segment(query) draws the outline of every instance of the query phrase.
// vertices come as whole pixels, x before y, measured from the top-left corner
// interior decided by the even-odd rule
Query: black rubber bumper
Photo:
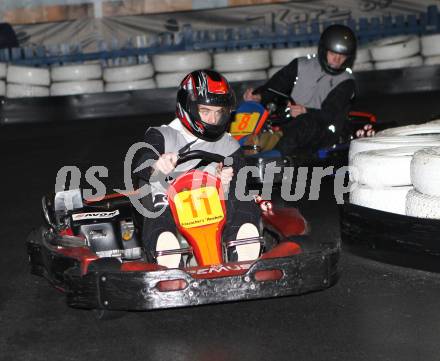
[[[416,268],[440,273],[440,220],[425,219],[390,213],[347,203],[340,206],[341,232],[341,238],[344,243],[344,247],[359,255],[364,256],[380,261],[407,267]]]
[[[339,257],[340,247],[320,252],[301,254],[295,256],[262,260],[256,262],[242,275],[208,279],[202,279],[194,277],[182,270],[177,269],[149,272],[136,272],[102,271],[91,272],[84,276],[71,272],[66,274],[69,291],[67,295],[68,306],[81,308],[119,310],[146,310],[200,305],[205,304],[303,294],[328,288],[336,282],[338,277],[337,266]],[[186,288],[176,291],[161,291],[158,286],[159,282],[168,280],[180,280],[186,284]],[[256,280],[256,273],[263,270],[282,270],[282,276],[279,280],[261,281]]]

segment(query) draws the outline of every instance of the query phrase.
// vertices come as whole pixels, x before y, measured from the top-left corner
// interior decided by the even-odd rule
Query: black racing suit
[[[295,150],[299,148],[315,148],[326,145],[334,144],[341,135],[345,128],[350,105],[355,92],[355,83],[353,79],[347,79],[336,85],[321,102],[320,109],[309,107],[308,104],[299,104],[305,106],[307,110],[306,114],[301,114],[286,124],[282,125],[283,135],[276,148],[286,155],[290,154]],[[294,60],[274,74],[264,85],[256,89],[255,93],[260,94],[264,105],[274,100],[278,96],[266,89],[271,88],[288,95],[292,93],[296,81],[298,81],[298,58]],[[314,87],[319,86],[319,81],[305,79],[300,77],[300,81],[306,82],[306,86]],[[333,125],[337,132],[329,131],[329,127]]]

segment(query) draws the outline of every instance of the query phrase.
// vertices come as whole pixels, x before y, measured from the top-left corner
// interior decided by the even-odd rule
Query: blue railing
[[[62,44],[56,47],[26,47],[0,50],[0,61],[26,65],[41,66],[47,66],[51,64],[76,63],[92,60],[99,60],[106,62],[112,59],[125,58],[132,58],[134,62],[142,62],[147,60],[145,56],[157,53],[199,50],[222,51],[241,49],[272,48],[292,47],[313,45],[317,43],[322,30],[332,22],[319,23],[315,21],[308,24],[302,23],[298,24],[278,25],[274,27],[243,27],[209,30],[193,30],[190,25],[185,25],[180,33],[163,33],[144,40],[142,45],[126,44],[122,46],[115,41],[110,44],[103,42],[99,44],[100,51],[88,53],[82,52],[79,46],[70,44]],[[440,14],[436,5],[427,6],[427,11],[418,14],[366,18],[350,19],[344,23],[355,30],[360,44],[368,43],[377,39],[394,35],[413,34],[423,35],[427,34],[440,33]]]

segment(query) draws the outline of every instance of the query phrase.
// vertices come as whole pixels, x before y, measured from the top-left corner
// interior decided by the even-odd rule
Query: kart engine
[[[56,229],[69,229],[75,238],[83,240],[84,246],[88,247],[100,257],[111,257],[127,259],[137,259],[142,257],[142,249],[139,235],[134,223],[134,217],[130,205],[107,203],[105,206],[101,205],[84,205],[82,200],[81,191],[78,189],[59,192],[55,195],[53,214],[48,208],[43,200],[43,212],[48,223]]]

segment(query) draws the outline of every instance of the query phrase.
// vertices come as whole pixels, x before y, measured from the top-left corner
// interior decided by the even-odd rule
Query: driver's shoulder
[[[237,150],[239,147],[240,149],[240,145],[238,142],[235,138],[233,138],[231,134],[226,132],[223,135],[216,143],[216,146],[221,149],[222,149],[227,153],[231,154]]]

